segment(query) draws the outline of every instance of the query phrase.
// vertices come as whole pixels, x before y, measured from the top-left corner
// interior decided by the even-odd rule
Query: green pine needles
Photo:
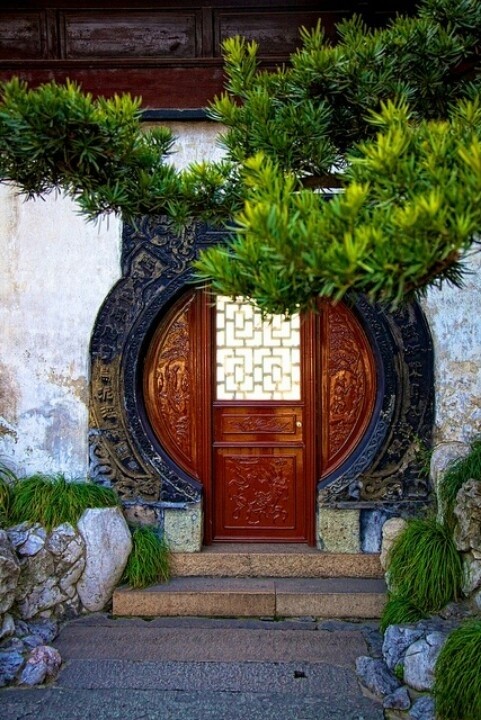
[[[141,588],[168,581],[170,577],[170,554],[168,545],[164,537],[160,537],[154,528],[147,526],[136,526],[132,531],[133,548],[128,560],[123,576],[122,581],[133,588]]]
[[[453,541],[451,529],[432,518],[410,520],[405,530],[395,542],[390,552],[388,570],[392,593],[385,608],[381,623],[384,629],[395,619],[396,623],[412,622],[420,619],[424,616],[441,610],[445,605],[461,596],[462,578],[462,561]]]
[[[436,717],[440,720],[479,720],[481,716],[481,620],[476,620],[464,624],[450,634],[436,662],[434,693],[436,708]]]
[[[89,93],[83,93],[78,85],[69,81],[62,85],[51,82],[32,90],[16,78],[2,85],[0,108],[0,177],[17,183],[28,196],[44,195],[57,188],[77,201],[83,213],[91,218],[105,212],[118,212],[128,219],[145,213],[160,213],[166,210],[166,197],[176,193],[176,174],[171,166],[164,161],[172,146],[172,135],[168,129],[162,127],[146,132],[142,130],[140,120],[140,101],[127,95],[94,99]]]
[[[166,128],[144,133],[140,121],[140,102],[127,96],[95,100],[70,81],[63,87],[51,82],[32,91],[16,79],[0,86],[0,180],[15,182],[29,197],[59,189],[77,201],[83,213],[91,218],[105,212],[116,212],[132,222],[137,216],[167,214],[178,225],[194,219],[235,229],[232,243],[203,252],[196,266],[199,280],[209,282],[217,293],[248,298],[266,313],[291,313],[315,306],[319,297],[340,300],[350,293],[363,293],[373,300],[396,304],[446,280],[459,285],[463,277],[463,259],[478,240],[481,226],[481,3],[477,0],[421,0],[416,17],[397,17],[384,28],[368,29],[358,16],[338,25],[338,42],[332,45],[319,26],[311,31],[301,30],[302,45],[286,66],[274,72],[260,70],[257,45],[238,37],[226,39],[223,47],[226,73],[225,92],[211,103],[208,114],[224,128],[222,142],[226,155],[221,163],[199,163],[179,173],[167,162],[173,139]],[[331,200],[325,197],[327,188],[345,190]]]
[[[23,522],[39,523],[49,530],[63,523],[68,522],[75,526],[85,509],[114,506],[120,503],[116,494],[113,490],[89,482],[77,481],[70,482],[61,474],[51,476],[47,475],[36,474],[16,482],[10,489],[11,497],[6,520],[11,525]]]

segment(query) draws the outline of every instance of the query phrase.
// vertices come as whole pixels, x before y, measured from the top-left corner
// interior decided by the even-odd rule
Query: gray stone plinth
[[[170,549],[173,552],[199,552],[202,546],[203,524],[203,516],[201,503],[191,505],[185,509],[173,509],[169,508],[164,511],[164,533]]]
[[[318,540],[320,549],[330,552],[337,553],[358,553],[360,550],[360,514],[358,509],[353,510],[333,508],[320,505],[318,512]]]

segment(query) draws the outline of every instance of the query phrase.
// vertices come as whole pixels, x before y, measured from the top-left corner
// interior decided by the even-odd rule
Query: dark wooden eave
[[[3,0],[0,10],[0,81],[17,75],[33,86],[51,80],[62,82],[69,78],[80,83],[85,91],[105,95],[126,92],[143,97],[143,107],[153,109],[201,109],[223,88],[223,74],[220,44],[228,36],[238,34],[259,41],[262,66],[271,68],[287,60],[299,43],[299,26],[313,27],[320,17],[328,35],[335,38],[335,23],[355,12],[361,13],[371,24],[382,24],[397,11],[411,11],[415,3],[396,0],[277,0],[170,0],[130,2],[118,0],[74,0],[28,0],[13,2]]]

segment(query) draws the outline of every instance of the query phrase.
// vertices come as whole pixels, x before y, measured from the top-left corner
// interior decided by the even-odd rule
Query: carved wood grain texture
[[[340,464],[354,449],[360,440],[372,415],[374,407],[376,389],[375,366],[373,355],[366,336],[359,322],[348,308],[341,304],[335,305],[326,304],[321,315],[322,331],[322,339],[320,349],[322,374],[321,417],[323,440],[321,448],[321,459],[320,476],[324,477]]]
[[[96,58],[182,58],[195,57],[199,54],[197,40],[200,34],[198,28],[201,22],[200,12],[180,13],[164,11],[145,10],[140,12],[107,10],[90,10],[81,12],[59,12],[61,34],[62,56],[67,59]]]
[[[198,403],[201,399],[196,394],[196,365],[195,360],[196,336],[196,294],[191,292],[176,305],[154,338],[146,360],[146,369],[144,379],[144,395],[146,402],[146,410],[155,433],[164,448],[181,467],[194,476],[198,477],[198,453],[202,450],[197,443],[196,420]]]
[[[4,0],[0,8],[0,81],[16,75],[33,86],[53,79],[61,83],[68,77],[81,83],[84,90],[99,96],[125,92],[142,97],[145,108],[203,108],[223,89],[222,74],[221,42],[227,37],[240,34],[259,43],[263,67],[270,68],[287,61],[290,55],[300,44],[299,27],[313,27],[320,18],[328,36],[335,40],[334,24],[353,12],[362,11],[368,21],[381,24],[398,9],[411,9],[413,3],[394,0],[386,4],[369,0],[347,0],[341,6],[332,0],[320,3],[315,0],[282,0],[270,1],[213,0],[206,2],[199,0],[168,0],[125,3],[120,0],[104,0],[98,4],[85,0],[28,0],[22,4]]]
[[[154,433],[163,448],[181,468],[205,484],[206,510],[215,540],[311,541],[316,482],[341,464],[357,447],[372,416],[376,394],[375,364],[371,348],[359,321],[347,306],[324,304],[319,314],[306,317],[301,324],[301,401],[245,400],[215,400],[212,393],[215,349],[205,329],[214,324],[214,305],[205,293],[189,291],[171,309],[155,333],[146,357],[144,389],[146,411]]]
[[[305,540],[303,515],[304,509],[299,494],[303,495],[302,460],[302,449],[292,449],[288,451],[280,448],[268,450],[264,448],[255,452],[244,450],[222,449],[216,450],[216,473],[224,480],[217,488],[216,497],[215,540],[232,539],[270,540],[280,538]]]

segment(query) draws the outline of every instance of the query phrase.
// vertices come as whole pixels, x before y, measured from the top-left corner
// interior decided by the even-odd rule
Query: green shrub
[[[397,594],[390,594],[387,602],[383,610],[380,622],[380,628],[383,633],[389,625],[413,623],[425,618],[427,613],[415,605],[409,597]]]
[[[481,716],[481,620],[467,622],[451,633],[441,651],[436,664],[435,675],[434,695],[436,704],[437,717],[441,720],[479,720]]]
[[[70,482],[61,474],[50,476],[41,474],[37,474],[18,481],[13,487],[8,521],[12,524],[23,522],[39,523],[49,529],[67,521],[75,526],[84,510],[88,508],[108,507],[117,505],[119,501],[117,496],[113,490],[85,481],[75,481]]]
[[[399,597],[409,598],[410,604],[426,614],[439,611],[449,602],[458,598],[461,594],[462,576],[462,562],[454,544],[450,527],[438,523],[435,518],[410,520],[405,530],[394,543],[389,556],[389,576],[393,594]]]
[[[133,548],[127,563],[122,580],[133,588],[139,588],[170,580],[170,554],[166,540],[157,533],[153,528],[146,526],[137,526],[132,531]]]
[[[481,481],[481,438],[472,442],[470,452],[466,457],[456,460],[447,470],[440,485],[439,491],[440,501],[445,513],[446,522],[452,526],[454,523],[454,518],[453,511],[457,494],[459,490],[466,481],[473,478]]]

